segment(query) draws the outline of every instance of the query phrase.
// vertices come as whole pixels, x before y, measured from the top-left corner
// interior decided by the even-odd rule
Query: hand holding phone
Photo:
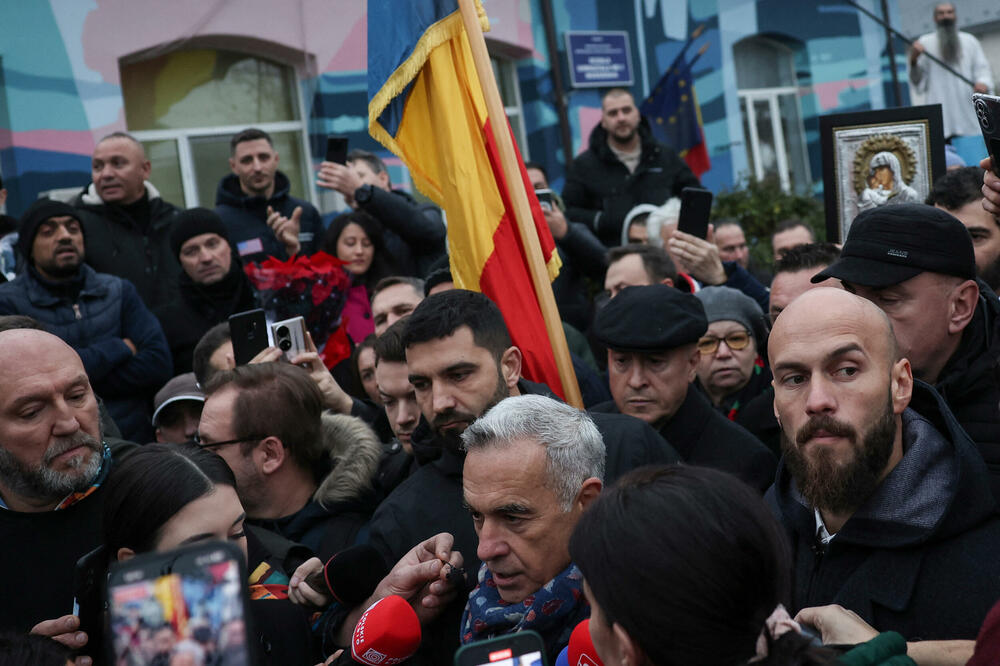
[[[306,326],[302,316],[280,321],[271,324],[271,337],[275,344],[282,352],[284,360],[289,362],[301,353],[308,351],[306,339]]]
[[[265,314],[261,308],[231,315],[228,319],[235,361],[236,365],[246,365],[258,354],[268,347],[268,331]]]

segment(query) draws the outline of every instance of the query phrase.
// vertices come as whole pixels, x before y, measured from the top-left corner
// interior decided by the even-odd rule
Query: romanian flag
[[[475,65],[456,0],[380,0],[368,4],[368,47],[369,133],[405,162],[417,188],[446,211],[452,276],[457,287],[483,292],[500,307],[514,342],[524,354],[523,374],[564,396],[554,357],[517,229],[512,204]],[[519,155],[522,186],[528,190],[534,222],[551,280],[558,274],[560,263],[552,237]],[[476,5],[483,30],[489,29],[485,13],[477,0]],[[504,123],[509,134],[510,127],[505,118],[492,120]]]
[[[649,120],[654,137],[661,142],[675,149],[698,178],[711,167],[705,139],[701,114],[694,88],[691,65],[682,54],[671,66],[640,106],[640,112]]]

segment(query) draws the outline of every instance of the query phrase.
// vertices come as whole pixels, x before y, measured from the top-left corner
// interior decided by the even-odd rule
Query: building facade
[[[409,187],[405,167],[368,136],[366,60],[370,34],[391,38],[391,29],[369,31],[363,0],[216,1],[194,0],[17,0],[6,4],[0,27],[0,173],[9,192],[8,213],[19,215],[41,192],[84,187],[90,180],[90,155],[97,140],[112,131],[127,130],[142,140],[153,163],[152,181],[166,199],[182,206],[213,205],[217,183],[228,172],[229,136],[250,125],[272,133],[294,194],[315,201],[324,212],[338,208],[339,200],[313,186],[313,168],[322,158],[327,134],[347,135],[351,147],[373,150],[387,157],[394,185]],[[581,151],[600,116],[599,89],[570,87],[564,33],[582,30],[627,32],[636,98],[646,95],[698,27],[702,27],[687,54],[705,49],[692,68],[712,167],[701,179],[712,190],[731,188],[747,177],[776,176],[787,189],[816,193],[822,175],[817,121],[821,114],[881,108],[907,102],[904,44],[894,43],[903,99],[896,101],[884,28],[837,0],[485,0],[492,27],[487,38],[504,101],[524,157],[545,164],[556,189],[561,187],[567,158],[552,67],[559,68],[572,153]],[[890,20],[899,26],[898,0],[889,0]],[[871,12],[881,15],[880,0],[860,0]]]

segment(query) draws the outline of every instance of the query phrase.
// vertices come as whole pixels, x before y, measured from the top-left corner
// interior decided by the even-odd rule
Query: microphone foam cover
[[[573,631],[569,641],[568,648],[569,666],[604,666],[602,661],[598,657],[596,649],[593,644],[589,630],[589,618],[579,623]]]
[[[368,608],[358,621],[353,634],[351,644],[352,655],[356,662],[373,666],[384,666],[401,663],[413,655],[420,646],[421,638],[421,629],[419,620],[415,612],[408,602],[398,595],[391,595],[381,599]]]
[[[331,557],[324,567],[324,576],[327,588],[335,600],[345,606],[354,606],[369,598],[379,583],[389,573],[384,560],[378,550],[367,544],[362,544],[344,550]]]

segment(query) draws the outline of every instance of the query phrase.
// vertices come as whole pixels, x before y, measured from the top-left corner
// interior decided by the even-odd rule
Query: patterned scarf
[[[98,489],[106,478],[110,471],[111,463],[111,454],[110,449],[106,443],[103,446],[101,466],[95,479],[91,486],[85,490],[71,493],[66,497],[56,506],[54,510],[64,510],[77,503],[93,493]]]
[[[573,563],[536,592],[519,603],[509,603],[502,600],[491,573],[483,563],[478,575],[479,584],[471,593],[462,618],[461,628],[461,642],[465,644],[523,630],[534,630],[541,635],[550,653],[556,652],[568,643],[571,632],[578,623],[589,617],[590,609],[583,595],[583,574]]]

